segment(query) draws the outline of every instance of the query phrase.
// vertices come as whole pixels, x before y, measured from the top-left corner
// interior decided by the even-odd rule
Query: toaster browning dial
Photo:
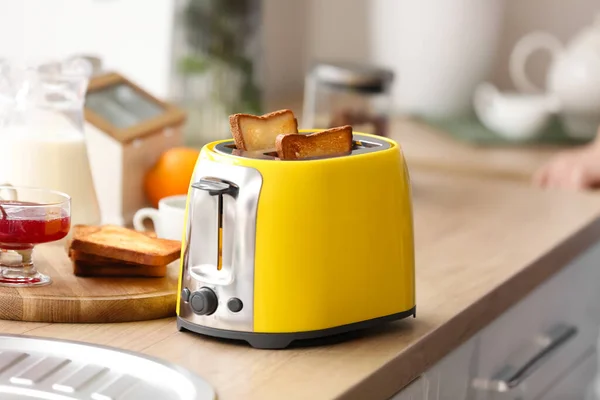
[[[203,287],[196,291],[191,294],[189,302],[194,313],[201,315],[209,315],[213,314],[216,310],[218,305],[218,299],[215,293],[210,289],[206,287]]]

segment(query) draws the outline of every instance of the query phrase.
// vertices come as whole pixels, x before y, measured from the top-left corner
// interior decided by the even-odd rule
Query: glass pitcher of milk
[[[63,62],[47,63],[30,67],[17,67],[0,60],[0,184],[46,188],[61,191],[71,196],[72,224],[100,224],[100,213],[89,162],[84,133],[84,101],[91,71],[90,62],[75,58]]]

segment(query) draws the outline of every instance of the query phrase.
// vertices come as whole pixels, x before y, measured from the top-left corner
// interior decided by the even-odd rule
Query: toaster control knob
[[[181,297],[182,301],[187,302],[188,302],[191,294],[189,289],[188,288],[184,288],[183,290],[182,288]]]
[[[191,294],[189,302],[194,313],[201,315],[209,315],[213,314],[216,310],[218,305],[218,299],[215,293],[210,288],[203,287],[196,291]]]

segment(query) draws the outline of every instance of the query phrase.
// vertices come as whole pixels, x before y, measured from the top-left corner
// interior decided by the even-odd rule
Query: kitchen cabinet
[[[422,376],[412,382],[399,393],[394,396],[389,400],[424,400],[428,398],[428,392],[427,381],[426,377]]]
[[[424,374],[429,384],[428,396],[427,399],[444,400],[449,400],[466,399],[471,385],[471,373],[470,368],[475,351],[476,345],[476,340],[469,340],[449,355],[444,358],[436,365]]]
[[[595,400],[596,396],[593,390],[595,385],[589,385],[595,378],[597,367],[597,352],[593,350],[586,353],[582,360],[578,362],[571,368],[566,376],[551,387],[542,397],[545,400]]]
[[[595,377],[597,373],[596,352],[600,323],[600,270],[598,266],[600,258],[600,244],[596,244],[556,274],[425,373],[409,387],[406,398],[402,390],[393,400],[415,399],[438,400],[502,400],[516,399],[523,400],[546,400],[595,399],[587,396],[593,391]],[[423,390],[424,381],[428,386]]]
[[[477,354],[474,367],[476,384],[500,385],[509,380],[514,387],[508,392],[518,394],[523,400],[537,399],[551,384],[565,375],[569,367],[589,349],[595,347],[598,338],[599,316],[593,311],[600,302],[600,292],[597,287],[600,282],[600,269],[597,262],[600,258],[600,246],[596,245],[539,287],[532,293],[485,328],[478,336]],[[490,391],[495,389],[488,388],[476,391],[473,398],[477,400],[487,399]]]

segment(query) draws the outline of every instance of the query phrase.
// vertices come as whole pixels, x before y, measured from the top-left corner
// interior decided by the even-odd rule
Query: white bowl
[[[531,140],[539,136],[547,126],[552,116],[559,108],[557,100],[551,96],[543,95],[535,95],[512,93],[502,93],[489,83],[483,83],[476,89],[474,97],[474,107],[476,114],[484,126],[508,140],[519,141]]]

